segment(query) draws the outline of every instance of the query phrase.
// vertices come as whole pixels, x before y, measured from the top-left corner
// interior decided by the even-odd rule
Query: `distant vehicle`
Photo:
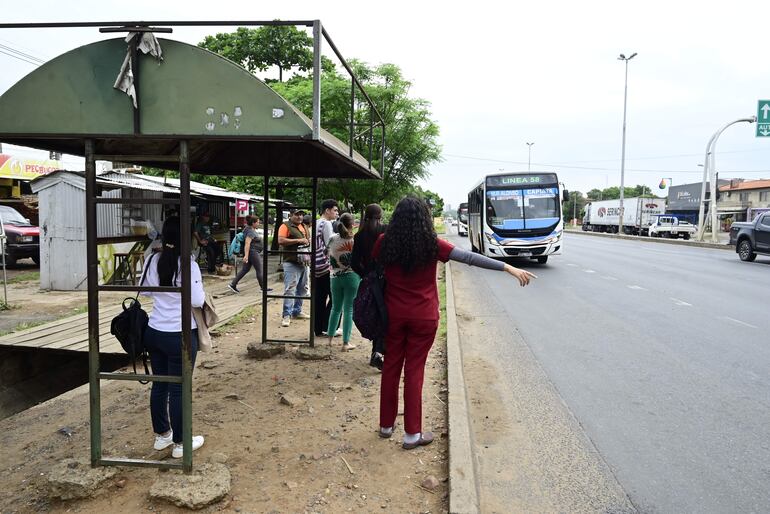
[[[453,226],[457,227],[458,225],[458,220],[456,219],[452,219],[451,222],[451,226]]]
[[[562,246],[563,222],[561,201],[568,201],[569,193],[563,190],[556,173],[536,173],[523,172],[487,175],[469,194],[468,227],[472,250],[492,258],[513,257],[524,257],[537,260],[541,264],[546,263],[549,255],[559,253]]]
[[[656,216],[665,214],[665,199],[636,197],[636,198],[624,198],[623,233],[629,235],[647,235],[650,226],[655,220]],[[613,200],[593,201],[586,205],[582,228],[582,231],[615,233],[619,233],[620,217],[620,202],[618,198]]]
[[[468,207],[468,203],[460,203],[457,213],[458,223],[457,225],[458,229],[458,235],[463,236],[468,236],[468,214],[469,212]]]
[[[5,262],[7,267],[14,266],[17,260],[25,258],[32,258],[35,263],[39,265],[40,261],[40,255],[39,228],[33,225],[17,211],[13,208],[5,205],[0,205],[0,222],[2,225],[2,229],[6,237],[4,244]]]
[[[770,255],[770,212],[767,212],[758,214],[752,222],[733,222],[730,229],[730,244],[736,246],[736,251],[742,261],[750,262],[755,260],[757,254]]]
[[[697,229],[693,224],[683,220],[679,220],[676,216],[666,215],[660,215],[655,217],[652,223],[647,230],[650,237],[666,237],[676,239],[680,237],[687,240],[696,233]]]

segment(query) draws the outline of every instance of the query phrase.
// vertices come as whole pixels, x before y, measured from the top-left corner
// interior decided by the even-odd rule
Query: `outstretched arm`
[[[473,253],[469,251],[454,247],[451,251],[449,255],[450,260],[463,263],[469,265],[494,270],[507,272],[516,278],[522,286],[526,286],[529,282],[531,278],[537,278],[537,276],[525,270],[523,270],[497,260],[481,255]]]

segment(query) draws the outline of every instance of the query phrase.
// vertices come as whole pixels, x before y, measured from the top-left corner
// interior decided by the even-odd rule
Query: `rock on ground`
[[[296,358],[302,360],[330,360],[332,357],[330,350],[327,348],[322,348],[300,347],[295,353]]]
[[[178,506],[197,510],[220,500],[229,493],[231,486],[231,475],[229,470],[225,465],[218,463],[207,463],[194,470],[192,474],[186,475],[177,471],[171,471],[160,475],[150,489],[150,497],[167,501]]]
[[[115,475],[118,471],[113,467],[103,467],[91,468],[90,462],[82,459],[65,459],[52,468],[48,477],[50,496],[66,500],[86,498],[98,494],[100,486]]]
[[[266,360],[285,352],[285,346],[277,344],[264,344],[257,342],[252,342],[247,345],[247,350],[248,356],[257,360]]]
[[[292,394],[283,394],[280,399],[280,403],[288,406],[292,408],[299,407],[305,404],[304,399]]]

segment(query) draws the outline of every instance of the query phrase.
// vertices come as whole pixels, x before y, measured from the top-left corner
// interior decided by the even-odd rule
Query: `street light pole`
[[[638,54],[634,53],[628,57],[621,53],[617,59],[624,61],[625,65],[624,98],[623,118],[622,137],[621,177],[620,186],[620,210],[619,233],[623,234],[624,200],[624,179],[625,157],[626,133],[627,98],[628,70],[628,62]]]
[[[743,118],[730,122],[725,125],[712,135],[707,145],[704,162],[704,169],[699,210],[698,229],[697,241],[702,241],[705,232],[706,220],[708,216],[704,216],[705,206],[706,181],[710,181],[710,192],[709,211],[711,219],[711,236],[712,242],[718,242],[716,223],[717,223],[718,214],[716,208],[716,199],[719,185],[715,183],[715,159],[714,154],[717,140],[722,133],[729,127],[735,124],[744,122],[753,123],[757,121],[755,116]]]
[[[532,170],[531,169],[531,147],[536,143],[532,142],[526,142],[526,144],[528,147],[528,171]]]

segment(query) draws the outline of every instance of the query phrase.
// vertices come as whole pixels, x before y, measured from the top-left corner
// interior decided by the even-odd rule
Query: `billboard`
[[[23,180],[31,180],[56,170],[61,169],[61,165],[60,161],[46,160],[24,159],[15,157],[7,154],[0,154],[0,178]]]

